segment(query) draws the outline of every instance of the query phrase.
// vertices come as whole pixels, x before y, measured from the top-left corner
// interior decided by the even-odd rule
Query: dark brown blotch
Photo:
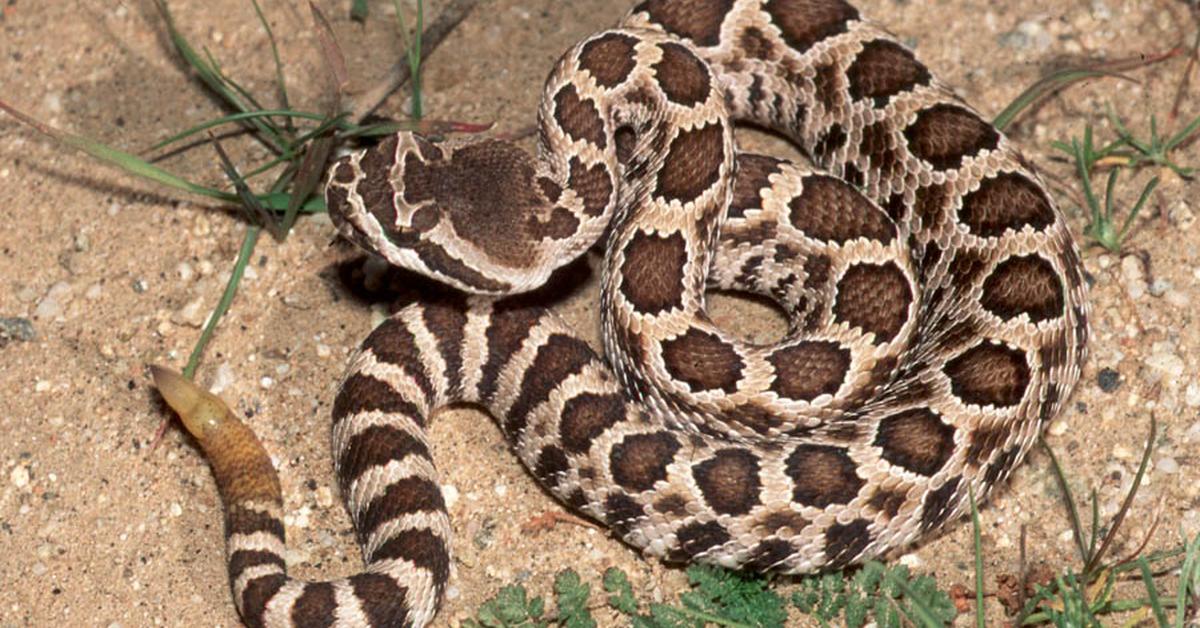
[[[593,217],[600,216],[608,206],[613,194],[613,185],[609,171],[603,164],[599,163],[587,167],[578,157],[572,157],[569,163],[568,185],[583,202],[585,214]]]
[[[1053,205],[1043,188],[1023,174],[1012,172],[1007,172],[981,181],[980,187],[964,196],[959,218],[973,234],[982,237],[996,237],[1002,235],[1008,230],[1019,231],[1028,225],[1036,231],[1040,231],[1053,224],[1055,220]]]
[[[747,27],[741,34],[739,38],[740,48],[742,52],[747,58],[767,60],[771,59],[774,55],[774,47],[772,43],[760,29],[755,27]],[[756,102],[761,99],[752,97],[751,101]]]
[[[371,556],[370,562],[392,559],[406,560],[417,567],[429,570],[438,584],[445,584],[448,580],[450,571],[448,550],[443,539],[431,530],[422,528],[412,528],[398,533],[378,548]]]
[[[266,609],[266,605],[288,580],[287,574],[270,574],[253,579],[247,582],[243,591],[240,609],[240,613],[243,621],[252,628],[264,628],[263,615]]]
[[[885,514],[889,520],[896,517],[907,498],[906,494],[901,491],[890,490],[880,488],[869,499],[867,503],[877,511]]]
[[[970,434],[969,440],[970,444],[965,455],[965,463],[974,468],[979,468],[988,462],[995,451],[1006,443],[1011,433],[1011,429],[1006,425],[1000,424],[991,426],[978,428]]]
[[[857,466],[850,457],[846,449],[823,445],[808,444],[799,446],[787,457],[785,471],[793,483],[793,499],[801,504],[821,508],[834,504],[845,504],[854,499],[866,482],[856,474]]]
[[[639,492],[652,488],[656,482],[663,480],[667,477],[667,467],[681,446],[678,440],[669,432],[657,432],[646,434],[635,434],[627,436],[619,443],[613,446],[610,456],[610,467],[614,482],[631,491]]]
[[[763,9],[771,16],[773,24],[779,28],[786,43],[801,54],[820,41],[847,31],[851,21],[858,19],[859,15],[856,9],[842,0],[768,0]]]
[[[424,425],[425,418],[416,405],[402,396],[393,386],[359,371],[349,375],[343,383],[335,399],[332,415],[335,422],[363,412],[381,412],[391,414],[401,414],[413,419],[418,425]]]
[[[762,205],[761,192],[770,187],[770,176],[780,173],[782,161],[778,159],[762,155],[742,153],[737,156],[737,175],[735,179],[732,202],[727,214],[730,218],[744,217],[748,209],[761,209]]]
[[[699,46],[716,46],[720,41],[720,32],[722,22],[734,4],[734,0],[646,0],[634,8],[634,12],[646,12],[651,21],[663,27],[668,33],[691,40]]]
[[[846,72],[851,96],[854,100],[871,99],[875,107],[884,107],[892,96],[910,90],[919,85],[929,84],[931,76],[928,70],[916,60],[911,51],[894,42],[882,39],[877,39],[866,43]]]
[[[924,476],[932,476],[940,470],[953,454],[955,429],[941,421],[938,415],[926,408],[915,408],[890,415],[880,421],[874,445],[881,448],[883,458],[890,463]]]
[[[750,552],[750,556],[744,566],[746,570],[756,573],[768,572],[778,567],[796,552],[790,542],[784,539],[768,539],[757,544]]]
[[[587,451],[594,440],[610,427],[624,420],[626,411],[624,402],[620,395],[612,394],[601,394],[586,392],[571,398],[564,404],[560,426],[561,441],[566,450],[576,454]]]
[[[678,553],[673,554],[671,558],[677,561],[689,560],[701,554],[717,548],[728,542],[732,538],[727,530],[716,521],[692,523],[679,528],[676,533],[676,537],[680,546]]]
[[[957,105],[942,103],[930,107],[919,112],[914,122],[905,129],[904,133],[912,153],[938,170],[958,169],[965,159],[976,155],[985,150],[994,150],[999,144],[1000,136],[994,127],[969,110]]]
[[[348,493],[352,484],[367,470],[386,465],[394,460],[401,460],[409,456],[415,456],[427,459],[431,458],[425,441],[393,425],[382,424],[371,426],[354,435],[347,444],[343,454],[337,461],[338,478],[343,493]]]
[[[1019,445],[1015,445],[1002,453],[984,472],[984,483],[990,487],[1005,480],[1008,476],[1019,463],[1024,453],[1023,449]]]
[[[558,447],[551,445],[544,448],[539,454],[533,470],[535,475],[545,486],[553,488],[558,485],[558,481],[570,470],[570,465],[565,453]]]
[[[758,458],[748,450],[737,448],[719,450],[710,458],[693,466],[692,471],[695,481],[709,507],[719,514],[744,515],[760,503],[759,496],[762,486],[759,474]]]
[[[598,109],[592,100],[580,98],[573,84],[567,84],[554,96],[555,108],[554,116],[565,133],[574,140],[581,140],[596,146],[601,149],[607,147],[607,141],[604,129],[604,124]]]
[[[579,56],[579,67],[590,73],[598,85],[605,88],[611,88],[623,82],[636,65],[635,54],[635,46],[639,41],[628,34],[610,32],[589,41],[582,47]]]
[[[390,318],[374,330],[362,344],[364,350],[370,349],[377,360],[401,367],[423,393],[428,401],[432,399],[434,390],[432,383],[426,370],[421,353],[416,344],[415,338],[402,321]]]
[[[742,373],[744,362],[733,346],[711,333],[690,327],[683,335],[662,342],[662,355],[665,368],[674,379],[688,384],[692,391],[721,390],[727,393],[736,392]]]
[[[663,56],[653,67],[659,85],[669,100],[684,106],[690,107],[708,100],[711,89],[711,77],[708,69],[704,63],[684,46],[674,43],[666,43],[659,46]]]
[[[930,492],[925,496],[921,516],[922,530],[927,531],[933,530],[943,524],[954,511],[957,501],[955,497],[961,484],[961,477],[954,477],[939,488]]]
[[[812,151],[815,159],[820,163],[830,163],[835,154],[845,146],[848,138],[844,128],[839,124],[832,124],[823,136],[814,143]]]
[[[524,295],[498,301],[494,307],[490,323],[486,330],[487,347],[486,360],[481,370],[480,382],[478,388],[479,396],[485,403],[491,400],[497,389],[500,375],[504,367],[509,364],[513,354],[519,351],[534,325],[538,323],[544,313],[542,308],[532,305],[529,298]]]
[[[386,574],[365,572],[350,577],[351,589],[360,604],[369,626],[398,626],[411,625],[408,616],[409,609],[408,591]],[[442,589],[446,583],[445,579],[435,580],[435,594],[440,598]]]
[[[984,282],[980,303],[987,310],[1006,321],[1024,314],[1029,317],[1030,322],[1035,323],[1058,318],[1064,314],[1065,304],[1061,279],[1049,261],[1037,255],[1012,257],[998,264]]]
[[[834,395],[841,386],[851,362],[851,352],[837,343],[826,341],[804,341],[775,351],[766,359],[774,367],[775,377],[771,385],[771,390],[786,398],[805,401],[810,401],[824,394]]]
[[[687,256],[686,243],[681,233],[674,232],[666,236],[637,231],[624,248],[620,290],[632,307],[640,313],[652,315],[674,308],[681,307],[684,287],[683,278]]]
[[[913,301],[913,296],[908,279],[893,261],[882,264],[859,263],[848,268],[839,281],[833,312],[835,320],[875,335],[875,343],[891,342],[909,319],[909,309]]]
[[[503,280],[493,279],[484,275],[449,253],[441,246],[430,240],[421,240],[410,247],[430,271],[443,275],[447,278],[458,281],[483,293],[498,294],[508,293],[511,289],[511,285]]]
[[[553,240],[562,240],[575,234],[579,226],[579,220],[570,210],[557,206],[551,210],[549,217],[543,221],[538,216],[531,214],[527,225],[529,234],[534,238],[547,238]]]
[[[965,351],[948,362],[943,369],[950,381],[953,394],[965,403],[983,406],[1010,407],[1019,403],[1023,397],[1030,381],[1030,372],[1025,353],[1009,346],[984,341]]]
[[[356,522],[360,538],[364,542],[380,526],[403,515],[417,513],[445,512],[445,505],[440,487],[434,482],[422,477],[407,477],[395,481],[387,487],[384,493],[373,500]]]
[[[825,533],[825,546],[824,551],[828,567],[835,570],[843,568],[856,562],[870,544],[872,538],[870,532],[870,522],[865,519],[857,519],[846,524],[836,523],[828,528]]]
[[[467,321],[466,311],[467,305],[465,298],[461,293],[454,293],[427,304],[422,309],[422,317],[427,329],[436,340],[439,354],[443,358],[446,395],[457,398],[462,394],[462,347]]]
[[[605,500],[605,521],[619,534],[623,534],[631,528],[637,520],[645,516],[644,508],[625,493],[611,493]]]
[[[312,628],[333,626],[336,618],[334,613],[337,605],[333,584],[329,582],[310,582],[305,584],[302,593],[294,602],[291,609],[291,618],[293,626],[307,628]]]
[[[565,334],[554,334],[547,339],[543,345],[538,348],[532,364],[524,373],[517,398],[509,409],[503,427],[510,438],[519,438],[527,425],[529,414],[548,399],[551,392],[569,377],[578,373],[588,364],[598,359],[585,341]]]
[[[677,201],[683,204],[690,203],[718,182],[725,159],[725,137],[726,129],[724,123],[717,121],[698,128],[681,130],[671,142],[658,176],[654,195],[668,201]]]
[[[789,217],[792,224],[809,237],[825,242],[841,244],[860,238],[879,241],[886,245],[896,236],[896,227],[884,211],[848,184],[836,178],[824,175],[812,175],[804,179],[802,193],[789,201]]]

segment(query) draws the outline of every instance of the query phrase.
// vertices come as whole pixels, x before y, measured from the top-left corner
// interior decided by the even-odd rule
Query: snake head
[[[420,136],[407,132],[394,135],[372,148],[341,158],[331,168],[325,192],[328,211],[340,234],[360,247],[384,257],[388,262],[472,293],[498,295],[527,291],[543,284],[552,270],[574,258],[600,234],[599,225],[580,230],[580,221],[573,213],[550,202],[544,176],[539,176],[532,156],[508,142],[492,139],[434,145]],[[579,250],[564,256],[566,246]]]

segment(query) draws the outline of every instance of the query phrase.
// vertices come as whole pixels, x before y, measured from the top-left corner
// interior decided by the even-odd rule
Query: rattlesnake
[[[612,30],[591,36],[564,54],[544,86],[536,158],[501,140],[435,143],[406,132],[335,163],[325,192],[329,210],[342,235],[394,263],[474,294],[409,305],[371,333],[350,367],[333,407],[333,458],[368,567],[361,575],[322,584],[287,578],[278,481],[256,440],[209,397],[156,370],[161,388],[207,449],[226,505],[229,572],[237,609],[249,625],[423,625],[432,619],[450,576],[450,525],[426,441],[425,424],[433,409],[455,402],[476,403],[494,415],[519,458],[548,491],[649,555],[750,570],[796,573],[847,566],[905,545],[963,513],[971,491],[980,500],[1018,464],[1041,429],[1059,410],[1079,376],[1087,339],[1087,303],[1079,256],[1060,212],[1009,140],[936,81],[912,53],[842,0],[647,0]],[[522,296],[497,298],[531,289],[604,237],[601,322],[608,364],[559,320]],[[716,287],[749,291],[776,301],[791,323],[782,341],[756,345],[717,327],[705,312],[705,291]],[[824,171],[734,150],[732,121],[756,122],[791,138]]]

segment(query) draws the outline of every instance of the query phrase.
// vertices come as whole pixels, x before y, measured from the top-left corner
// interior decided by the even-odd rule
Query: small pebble
[[[1187,405],[1191,407],[1195,407],[1200,406],[1200,384],[1191,381],[1185,389],[1184,400]]]
[[[271,388],[275,383],[275,382],[272,378],[267,376],[263,376],[260,380],[260,384],[262,388],[267,389]]]
[[[217,366],[209,390],[215,394],[219,394],[231,385],[235,379],[234,372],[228,363],[222,363]]]
[[[23,465],[16,465],[10,473],[10,482],[17,488],[24,488],[29,484],[30,476],[28,468]]]
[[[182,281],[189,282],[194,278],[196,274],[192,266],[186,262],[181,262],[176,266],[176,271]]]
[[[180,504],[174,501],[169,508],[169,512],[172,517],[179,517],[183,514],[183,510]]]
[[[1184,441],[1191,443],[1200,443],[1200,421],[1197,421],[1189,427],[1184,436]]]
[[[0,317],[0,347],[3,347],[9,340],[22,341],[31,341],[35,339],[37,335],[31,321],[25,318],[15,317],[8,318]]]
[[[1157,373],[1160,377],[1165,376],[1168,382],[1173,382],[1183,375],[1185,368],[1185,364],[1180,356],[1162,347],[1158,347],[1156,342],[1155,353],[1146,358],[1145,362],[1148,367]]]
[[[70,302],[72,289],[71,285],[65,282],[59,282],[51,286],[47,293],[38,304],[34,312],[34,318],[39,319],[50,319],[59,316],[62,312],[65,305]]]
[[[1156,466],[1156,470],[1165,474],[1176,474],[1179,470],[1179,465],[1175,458],[1171,457],[1164,457],[1157,462]]]
[[[1164,279],[1157,279],[1151,283],[1148,288],[1150,295],[1156,297],[1162,297],[1172,288],[1172,284]]]
[[[1147,287],[1141,262],[1134,256],[1130,255],[1124,257],[1121,262],[1121,266],[1122,282],[1124,283],[1128,296],[1133,300],[1137,300],[1143,297],[1147,291]]]
[[[323,508],[328,508],[332,506],[334,501],[332,492],[328,486],[321,486],[315,491],[316,501],[319,506]]]
[[[206,320],[208,315],[207,311],[203,307],[203,298],[196,298],[186,304],[171,315],[171,321],[176,324],[196,328],[200,328]]]
[[[103,293],[103,286],[99,283],[94,283],[88,287],[85,293],[85,297],[89,300],[95,301],[101,297]]]
[[[443,484],[442,487],[443,498],[447,508],[452,508],[457,502],[460,496],[460,494],[456,486],[451,484]]]
[[[146,281],[142,279],[136,279],[132,282],[131,286],[134,292],[139,294],[144,293],[148,290],[148,285]]]
[[[1120,374],[1115,370],[1107,367],[1100,370],[1097,375],[1097,383],[1101,390],[1107,393],[1115,391],[1120,385]]]

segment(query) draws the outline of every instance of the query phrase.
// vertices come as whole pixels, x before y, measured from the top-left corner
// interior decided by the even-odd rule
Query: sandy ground
[[[207,313],[217,302],[246,225],[235,213],[99,166],[0,115],[0,318],[24,318],[0,336],[0,626],[236,626],[225,578],[219,503],[206,463],[188,437],[175,427],[156,450],[148,446],[165,412],[143,368],[148,362],[182,367]],[[1094,351],[1070,407],[1050,428],[1049,441],[1065,462],[1077,496],[1097,489],[1103,515],[1112,515],[1130,482],[1153,415],[1160,422],[1151,469],[1113,556],[1132,551],[1159,518],[1148,548],[1165,548],[1200,530],[1200,340],[1190,304],[1200,293],[1196,182],[1165,175],[1122,257],[1089,248],[1084,261],[1094,280]],[[360,563],[348,523],[332,485],[327,449],[328,408],[345,358],[372,325],[386,296],[357,297],[339,270],[360,256],[348,247],[335,245],[327,218],[305,218],[285,243],[263,238],[230,315],[223,321],[199,371],[200,382],[216,385],[261,436],[282,472],[294,571],[303,577],[346,574]],[[177,65],[150,0],[7,1],[0,22],[0,95],[44,121],[134,151],[220,112]],[[1052,63],[1093,54],[1116,58],[1155,54],[1195,35],[1184,3],[1174,0],[1011,1],[961,0],[868,0],[863,8],[916,46],[920,56],[983,112],[997,112]],[[592,583],[611,564],[625,569],[642,599],[671,599],[685,583],[682,571],[646,561],[601,530],[565,525],[537,534],[522,533],[521,524],[557,507],[516,463],[487,417],[457,410],[440,415],[434,426],[435,453],[452,493],[457,576],[439,622],[454,625],[504,584],[518,580],[545,594],[555,571],[570,565]],[[580,37],[615,22],[627,0],[496,0],[481,5],[428,61],[425,106],[431,117],[486,122],[508,131],[531,123],[542,79],[559,53]],[[1178,59],[1131,73],[1140,83],[1106,80],[1071,89],[1023,118],[1013,134],[1043,171],[1076,184],[1049,145],[1095,123],[1102,138],[1112,137],[1102,112],[1108,103],[1143,130],[1152,111],[1172,130],[1182,121],[1167,118],[1185,65]],[[1021,528],[1027,525],[1029,562],[1079,568],[1047,455],[1037,452],[982,514],[988,578],[1017,571]],[[269,49],[248,1],[216,0],[206,3],[174,3],[180,27],[256,93],[273,97]],[[323,1],[347,55],[354,91],[372,85],[400,53],[388,2],[376,2],[365,26],[347,20],[347,2]],[[293,98],[303,107],[315,109],[321,70],[303,5],[267,0],[264,8],[280,40]],[[961,523],[902,558],[916,570],[934,574],[943,587],[971,583],[970,529]],[[208,185],[224,184],[212,150],[202,147],[164,159],[162,165]],[[582,286],[557,306],[583,329],[595,328],[595,274],[580,266]],[[717,318],[765,334],[777,323],[767,311],[722,299]],[[1151,172],[1117,186],[1123,202],[1131,202]],[[236,160],[263,160],[263,150],[231,140]],[[1181,163],[1200,164],[1200,151],[1192,144],[1175,153]],[[1193,85],[1181,110],[1183,120],[1200,113]],[[404,100],[396,96],[382,113],[398,116]],[[1072,209],[1071,226],[1081,233],[1086,219]],[[990,619],[1000,622],[1004,611],[992,601]],[[746,137],[745,146],[763,146],[762,138]]]

